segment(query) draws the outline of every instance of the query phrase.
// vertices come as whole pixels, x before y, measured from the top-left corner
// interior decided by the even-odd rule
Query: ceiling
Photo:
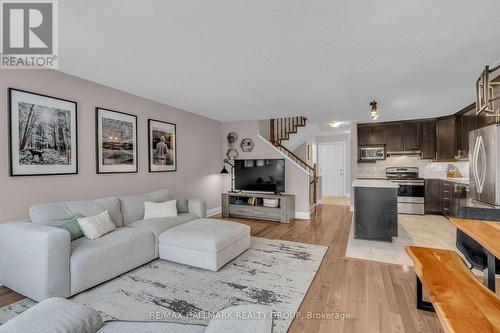
[[[369,103],[374,97],[379,103],[380,121],[429,117],[453,113],[474,101],[474,83],[484,65],[493,63],[500,59],[500,0],[422,0],[416,1],[386,0],[368,1],[364,0],[211,0],[151,0],[142,2],[126,0],[59,0],[60,40],[59,62],[61,71],[215,119],[225,121],[304,115],[317,123],[335,121],[369,121]]]

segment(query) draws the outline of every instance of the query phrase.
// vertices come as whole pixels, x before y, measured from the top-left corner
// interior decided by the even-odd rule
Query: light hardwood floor
[[[344,257],[346,249],[351,220],[351,214],[348,206],[319,205],[316,211],[316,217],[310,220],[298,220],[290,224],[231,218],[231,220],[250,225],[253,236],[294,241],[329,246],[328,250],[317,274],[299,310],[303,315],[294,320],[288,333],[317,332],[342,332],[346,333],[357,332],[363,333],[372,332],[388,333],[395,332],[421,332],[430,333],[443,331],[435,314],[417,310],[415,304],[415,274],[412,267],[380,263]],[[4,287],[0,287],[0,307],[17,301],[23,297]],[[345,320],[327,319],[308,319],[307,312],[328,314],[343,313],[349,314],[350,318]]]

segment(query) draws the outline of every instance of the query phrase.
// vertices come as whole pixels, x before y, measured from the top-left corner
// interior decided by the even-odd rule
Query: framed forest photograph
[[[125,113],[102,108],[96,107],[96,153],[97,159],[96,164],[97,174],[110,173],[134,173],[138,172],[137,128],[137,116]]]
[[[149,172],[171,172],[177,170],[176,139],[176,125],[171,123],[150,119],[149,118],[148,123],[149,168]]]
[[[16,89],[8,88],[9,100],[9,142],[10,176],[26,176],[47,175],[78,174],[77,131],[77,102]]]

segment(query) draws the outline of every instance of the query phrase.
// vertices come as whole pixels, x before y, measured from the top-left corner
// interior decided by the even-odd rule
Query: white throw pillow
[[[147,201],[144,203],[145,207],[144,215],[144,219],[162,218],[171,217],[177,217],[178,215],[176,200],[171,200],[164,202],[160,203],[150,202]]]
[[[93,240],[99,238],[105,234],[115,230],[117,228],[112,221],[108,211],[105,211],[100,214],[95,216],[80,218],[78,218],[78,223],[80,227],[86,238]]]

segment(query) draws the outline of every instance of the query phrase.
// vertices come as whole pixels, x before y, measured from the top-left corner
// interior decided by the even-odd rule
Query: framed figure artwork
[[[177,171],[176,127],[176,124],[150,119],[148,121],[148,141],[149,163],[149,172],[170,172]]]

